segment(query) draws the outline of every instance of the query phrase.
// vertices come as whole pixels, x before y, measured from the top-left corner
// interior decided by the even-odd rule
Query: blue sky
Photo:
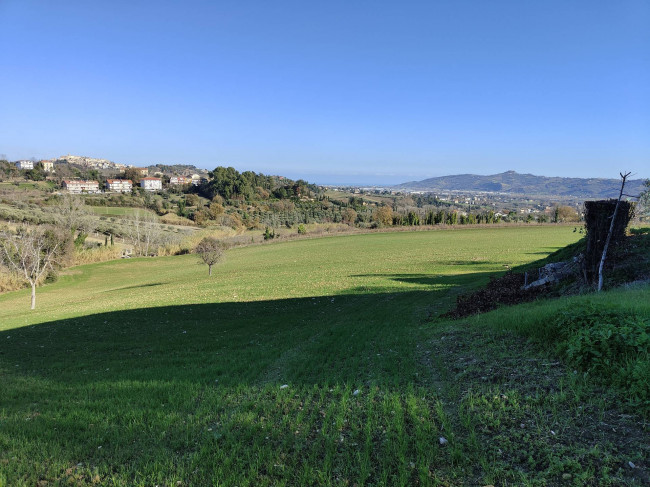
[[[209,169],[220,165],[308,179],[320,183],[396,183],[440,175],[464,173],[490,174],[510,170],[553,176],[617,177],[620,170],[630,170],[638,177],[650,177],[650,3],[646,1],[424,1],[420,2],[342,1],[69,1],[0,0],[0,152],[10,159],[55,157],[69,152],[138,165],[188,163]]]

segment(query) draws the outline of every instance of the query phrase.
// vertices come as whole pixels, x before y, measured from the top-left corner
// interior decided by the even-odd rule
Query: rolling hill
[[[542,196],[561,196],[591,199],[616,198],[620,189],[620,179],[584,178],[572,178],[537,176],[530,174],[520,174],[514,171],[508,171],[503,173],[485,176],[481,175],[466,174],[437,177],[404,183],[393,187],[400,190],[433,192],[448,191],[463,191],[503,193]],[[632,195],[637,195],[642,191],[643,181],[639,179],[627,181],[625,193]]]

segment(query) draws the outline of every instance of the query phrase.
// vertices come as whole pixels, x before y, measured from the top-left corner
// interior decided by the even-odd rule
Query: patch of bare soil
[[[491,311],[502,305],[511,305],[535,300],[539,297],[549,293],[550,287],[546,285],[528,289],[524,289],[525,279],[525,275],[518,273],[509,273],[501,277],[491,279],[486,287],[475,292],[457,296],[456,308],[442,316],[453,318],[459,318],[483,312]]]

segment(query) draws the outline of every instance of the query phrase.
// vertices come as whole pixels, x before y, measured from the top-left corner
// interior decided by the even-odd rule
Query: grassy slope
[[[146,212],[155,215],[155,213],[148,210],[144,210],[140,208],[124,207],[117,207],[95,206],[89,207],[93,213],[97,215],[108,216],[132,216],[138,212]]]
[[[28,312],[28,295],[22,291],[0,297],[0,485],[33,485],[38,482],[116,485],[404,485],[469,485],[490,483],[543,484],[551,482],[635,483],[637,472],[624,470],[624,459],[642,464],[646,450],[639,446],[639,428],[633,415],[619,421],[628,433],[627,443],[578,437],[574,423],[577,414],[585,431],[598,432],[607,394],[593,400],[594,390],[555,364],[551,374],[539,375],[548,360],[517,338],[482,331],[480,323],[467,325],[431,322],[428,317],[446,307],[458,292],[485,282],[489,273],[533,260],[576,239],[570,228],[532,227],[348,236],[233,249],[211,280],[193,256],[113,262],[78,268],[55,284],[39,289],[37,311]],[[440,435],[450,441],[441,447]]]
[[[613,310],[625,310],[646,317],[650,318],[650,302],[647,298],[648,287],[640,284],[627,287],[615,289],[607,293],[597,294],[588,294],[532,303],[528,303],[513,307],[508,307],[500,309],[488,314],[478,315],[467,319],[472,325],[479,327],[488,325],[502,331],[516,331],[520,333],[535,336],[542,340],[546,338],[544,331],[544,324],[561,310],[566,310],[581,306],[595,305],[606,307]]]
[[[449,290],[453,296],[463,287],[477,286],[487,281],[487,274],[506,270],[505,265],[514,266],[540,257],[540,253],[549,253],[577,238],[570,227],[526,227],[522,228],[478,228],[428,232],[358,235],[271,244],[258,247],[232,249],[214,278],[208,279],[206,267],[200,265],[197,258],[190,255],[158,259],[139,259],[99,264],[72,270],[57,283],[40,289],[37,294],[37,311],[31,312],[23,303],[29,301],[28,291],[0,296],[0,329],[104,311],[182,304],[214,302],[241,302],[345,294],[371,294],[379,292],[422,291],[440,290],[446,298]]]

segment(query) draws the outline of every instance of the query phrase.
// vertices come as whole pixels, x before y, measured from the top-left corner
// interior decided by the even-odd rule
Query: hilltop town
[[[131,192],[134,186],[139,186],[147,191],[158,191],[163,189],[163,185],[168,186],[198,185],[206,181],[207,171],[197,168],[193,165],[175,165],[171,166],[160,164],[143,167],[114,162],[107,159],[97,158],[67,154],[54,159],[34,160],[19,160],[12,163],[18,171],[22,171],[26,179],[39,180],[50,179],[60,184],[61,188],[71,193],[127,192]],[[5,175],[12,175],[5,166]]]
[[[265,190],[259,192],[254,183],[249,195],[227,195],[223,202],[225,209],[244,221],[252,214],[276,214],[273,218],[262,217],[258,220],[273,227],[301,222],[347,222],[362,227],[376,225],[387,226],[515,222],[536,223],[581,220],[584,201],[609,195],[617,180],[552,178],[553,190],[548,190],[550,178],[510,172],[489,176],[459,175],[389,186],[321,186],[301,181],[296,182],[282,176],[269,176],[269,180],[264,179]],[[48,182],[50,190],[89,195],[110,194],[172,193],[194,195],[206,198],[205,205],[216,195],[211,187],[220,176],[190,164],[154,164],[144,167],[114,162],[107,159],[67,154],[52,159],[36,160],[0,161],[0,181],[32,180]],[[204,220],[201,207],[186,206],[175,211],[193,220]],[[257,203],[284,199],[293,200],[293,206],[261,204]],[[575,187],[591,187],[591,193],[576,195]],[[231,167],[226,178],[237,178],[241,175]],[[375,215],[381,207],[385,207],[383,217]],[[294,189],[296,185],[310,190],[300,192]],[[641,181],[631,181],[635,185],[641,187]],[[92,200],[88,200],[87,204],[98,204]],[[233,180],[236,192],[238,183]],[[241,199],[249,204],[242,206]],[[134,201],[128,206],[138,206]],[[631,191],[641,191],[635,187]]]

